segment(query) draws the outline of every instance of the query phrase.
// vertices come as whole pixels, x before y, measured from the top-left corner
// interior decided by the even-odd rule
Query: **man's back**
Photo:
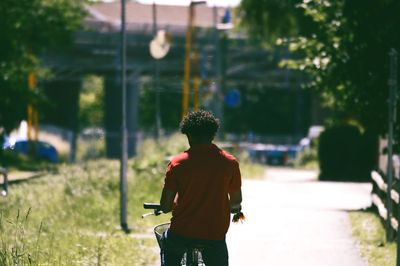
[[[171,231],[178,235],[195,238],[214,240],[220,240],[224,239],[229,226],[230,218],[230,204],[228,194],[240,190],[241,183],[238,163],[234,157],[213,144],[201,144],[193,146],[187,151],[173,158],[168,166],[165,182],[165,188],[178,192],[178,200],[177,205],[173,211],[173,217],[171,221]]]
[[[202,245],[202,256],[206,265],[211,266],[228,266],[228,252],[225,237],[230,221],[230,212],[237,212],[241,210],[242,195],[241,190],[241,177],[238,163],[234,157],[216,147],[212,142],[219,127],[219,120],[215,118],[211,112],[201,110],[186,114],[180,124],[180,132],[186,135],[191,149],[173,158],[169,164],[166,173],[165,182],[160,201],[161,209],[164,213],[172,211],[171,228],[165,232],[163,239],[164,246],[161,255],[161,261],[163,266],[179,265],[183,255],[189,247]]]

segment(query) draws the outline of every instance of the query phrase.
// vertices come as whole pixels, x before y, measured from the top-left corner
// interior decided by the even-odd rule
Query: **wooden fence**
[[[384,175],[382,172],[372,171],[371,175],[373,183],[372,196],[372,202],[376,207],[380,216],[384,221],[386,225],[386,232],[388,241],[392,241],[394,237],[393,230],[398,231],[398,217],[399,213],[398,209],[400,197],[399,195],[400,189],[400,180],[396,175],[389,196],[388,193],[388,186],[383,177]],[[387,228],[389,226],[391,226],[391,229]]]
[[[398,230],[399,221],[400,195],[400,156],[397,154],[392,154],[391,161],[389,161],[388,146],[388,140],[383,138],[379,139],[379,159],[378,166],[379,170],[373,171],[371,173],[373,187],[372,192],[372,201],[377,210],[385,225],[386,237],[387,241],[392,241],[396,238],[394,232]],[[391,169],[391,173],[389,173],[389,168]],[[392,183],[388,183],[389,179]]]

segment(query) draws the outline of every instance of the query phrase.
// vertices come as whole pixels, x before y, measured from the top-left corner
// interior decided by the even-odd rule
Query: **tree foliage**
[[[400,52],[400,35],[397,28],[400,23],[400,2],[396,0],[386,0],[380,1],[366,0],[242,0],[241,7],[243,25],[247,27],[254,36],[258,36],[269,42],[287,46],[293,53],[293,59],[282,61],[282,65],[286,65],[292,68],[304,71],[310,79],[306,86],[316,89],[341,118],[356,118],[365,128],[377,133],[384,133],[386,125],[389,67],[389,51],[393,48]]]
[[[104,80],[101,76],[89,75],[84,78],[83,82],[82,91],[80,94],[79,103],[79,117],[80,127],[84,128],[87,127],[99,127],[103,126],[104,110],[104,104],[103,100],[104,94]]]
[[[0,49],[0,135],[8,132],[14,128],[18,122],[26,117],[26,108],[29,103],[34,103],[40,100],[40,93],[36,90],[29,90],[27,82],[28,73],[33,73],[36,77],[44,78],[47,72],[41,65],[39,57],[40,53],[45,49],[60,49],[69,44],[71,40],[71,33],[81,25],[81,20],[84,14],[83,7],[84,1],[74,0],[21,0],[17,1],[7,0],[2,0],[0,3],[0,34],[1,38]]]

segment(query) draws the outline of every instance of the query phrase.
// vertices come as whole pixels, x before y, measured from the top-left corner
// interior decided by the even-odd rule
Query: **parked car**
[[[288,161],[289,151],[287,146],[283,145],[262,144],[258,143],[260,144],[255,144],[251,145],[248,147],[248,151],[250,158],[257,162],[265,164],[276,165],[286,165]]]
[[[14,142],[10,141],[6,141],[3,145],[3,150],[7,150],[18,153],[28,155],[30,145],[35,148],[35,155],[42,159],[46,160],[53,163],[57,163],[59,161],[58,159],[58,155],[57,151],[54,146],[46,142],[40,141],[17,140]]]

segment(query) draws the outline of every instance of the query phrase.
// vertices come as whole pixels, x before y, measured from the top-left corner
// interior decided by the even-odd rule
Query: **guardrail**
[[[3,178],[2,189],[0,193],[1,196],[7,196],[8,192],[8,173],[6,169],[1,167],[0,168],[0,174]]]
[[[397,231],[399,226],[399,213],[398,208],[400,200],[400,179],[396,176],[394,182],[390,191],[390,195],[388,195],[388,185],[383,178],[383,174],[376,171],[372,171],[371,175],[373,187],[372,192],[372,201],[374,205],[375,205],[380,216],[385,222],[386,226],[386,233],[387,235],[391,234],[392,229]],[[391,240],[392,236],[387,239]],[[390,224],[391,228],[387,228]]]

